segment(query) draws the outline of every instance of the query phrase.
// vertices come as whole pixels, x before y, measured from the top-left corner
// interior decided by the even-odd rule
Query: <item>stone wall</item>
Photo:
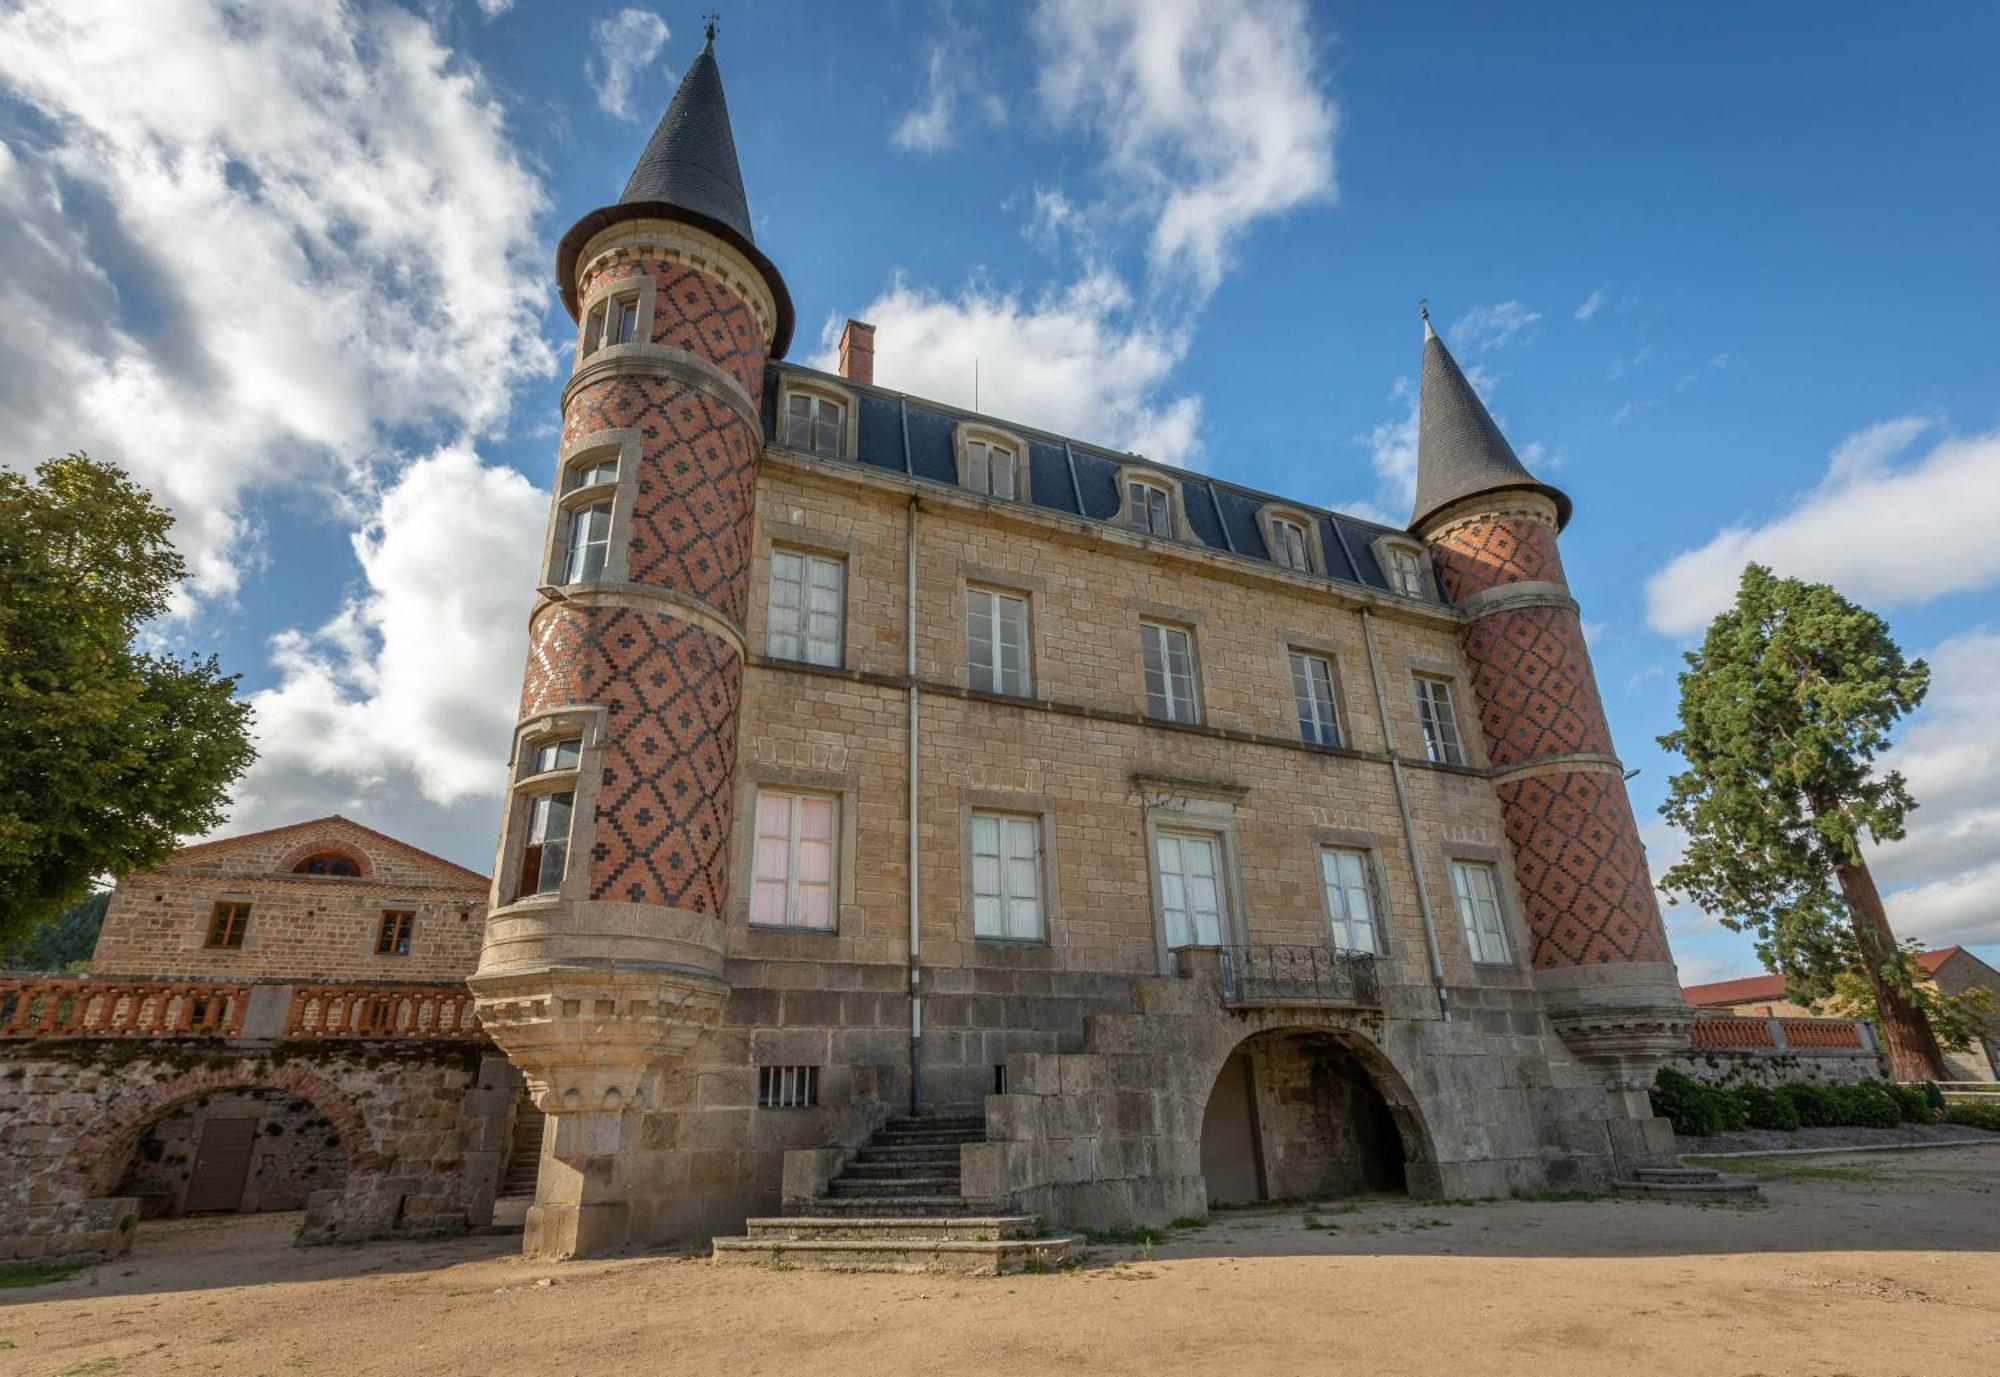
[[[1847,1084],[1870,1079],[1890,1079],[1887,1063],[1878,1051],[1790,1050],[1745,1049],[1737,1050],[1691,1049],[1666,1062],[1666,1067],[1708,1084],[1720,1086],[1803,1084]]]
[[[179,1215],[186,1208],[186,1197],[205,1125],[212,1119],[253,1118],[257,1127],[240,1206],[240,1212],[301,1210],[312,1192],[340,1187],[346,1173],[346,1153],[330,1118],[310,1102],[277,1090],[262,1089],[201,1096],[166,1114],[140,1137],[125,1173],[112,1194],[146,1199],[145,1215]]]

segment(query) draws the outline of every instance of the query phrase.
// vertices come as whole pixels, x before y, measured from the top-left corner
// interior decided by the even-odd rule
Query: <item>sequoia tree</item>
[[[220,824],[228,788],[250,763],[249,706],[236,697],[237,676],[223,674],[215,659],[185,659],[142,647],[148,626],[164,613],[186,566],[169,539],[172,515],[115,466],[73,454],[41,463],[32,476],[0,471],[0,949],[87,894],[97,876],[116,876],[163,860],[185,837]]]
[[[1899,947],[1861,849],[1864,837],[1881,843],[1902,838],[1906,814],[1916,806],[1900,773],[1875,771],[1874,758],[1889,742],[1892,724],[1923,701],[1930,673],[1922,660],[1907,661],[1881,618],[1825,585],[1784,578],[1755,563],[1745,568],[1735,605],[1716,617],[1680,679],[1680,727],[1659,740],[1690,766],[1672,778],[1661,812],[1687,834],[1687,852],[1663,877],[1662,889],[1690,897],[1735,930],[1755,932],[1759,956],[1802,1004],[1831,996],[1842,972],[1857,972],[1870,983],[1894,1074],[1900,1079],[1934,1079],[1943,1075],[1939,1046],[1917,1003],[1912,967]]]

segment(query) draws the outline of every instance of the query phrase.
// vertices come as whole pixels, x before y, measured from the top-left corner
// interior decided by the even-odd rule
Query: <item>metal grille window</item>
[[[1036,818],[976,812],[971,815],[972,882],[975,937],[1035,941],[1044,937],[1039,888],[1039,824]]]
[[[534,796],[531,801],[527,833],[519,874],[518,895],[556,894],[565,875],[574,801],[573,793],[565,791]]]
[[[1389,577],[1392,588],[1396,591],[1413,597],[1426,598],[1431,594],[1421,558],[1413,551],[1400,547],[1391,547],[1387,550],[1389,565]]]
[[[543,743],[536,749],[531,773],[537,774],[576,768],[580,760],[581,738],[566,738]]]
[[[1156,866],[1168,948],[1192,945],[1220,945],[1224,939],[1226,912],[1220,873],[1220,845],[1215,837],[1163,832],[1156,837]]]
[[[609,552],[612,505],[608,500],[576,509],[571,516],[567,559],[564,581],[571,584],[592,581],[602,577]]]
[[[1173,533],[1170,495],[1166,490],[1152,483],[1134,481],[1127,484],[1131,523],[1138,529],[1161,537],[1171,537]]]
[[[1148,715],[1166,720],[1192,723],[1200,720],[1193,670],[1191,633],[1186,629],[1148,622],[1141,624],[1143,663]]]
[[[564,492],[568,492],[591,486],[615,482],[618,475],[619,462],[616,456],[584,460],[572,465],[565,474]]]
[[[785,444],[819,454],[838,457],[841,453],[845,411],[842,403],[815,393],[793,391],[787,394],[785,435]]]
[[[975,492],[1011,499],[1018,495],[1017,477],[1019,457],[1013,447],[981,440],[967,440],[966,445],[966,479],[968,488]]]
[[[1434,762],[1461,765],[1466,763],[1448,681],[1416,675],[1414,682],[1417,707],[1428,759]]]
[[[376,954],[399,955],[409,955],[415,911],[390,909],[382,912],[376,947]]]
[[[815,1066],[764,1066],[759,1068],[758,1107],[770,1109],[816,1108],[818,1102],[819,1067]]]
[[[772,554],[766,650],[772,657],[830,666],[840,664],[841,652],[844,563],[838,559],[777,549]]]
[[[214,904],[205,945],[212,948],[238,949],[242,947],[251,911],[250,903],[225,901]]]
[[[1332,746],[1341,744],[1333,687],[1333,667],[1331,661],[1324,657],[1294,652],[1289,655],[1297,716],[1303,741],[1309,744]]]
[[[1271,555],[1277,563],[1289,569],[1310,572],[1310,562],[1305,529],[1298,523],[1281,518],[1271,520],[1272,546]]]
[[[1478,964],[1511,964],[1511,956],[1499,906],[1494,869],[1490,865],[1455,861],[1451,866],[1454,896],[1472,958]]]
[[[750,917],[752,924],[828,930],[835,928],[835,879],[834,856],[837,801],[831,797],[761,790],[757,800],[754,869]]]
[[[1354,848],[1328,847],[1321,850],[1321,869],[1333,945],[1340,950],[1376,954],[1380,952],[1380,935],[1375,915],[1367,852]]]
[[[1028,647],[1029,606],[1027,597],[974,587],[967,589],[968,625],[968,683],[975,690],[1025,697],[1031,693]]]

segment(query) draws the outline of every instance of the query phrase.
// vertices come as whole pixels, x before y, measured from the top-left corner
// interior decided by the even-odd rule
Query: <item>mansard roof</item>
[[[955,489],[959,487],[953,436],[959,423],[987,424],[1023,438],[1028,451],[1030,506],[1109,524],[1120,510],[1117,470],[1129,464],[1157,471],[1180,484],[1186,517],[1201,547],[1275,566],[1258,519],[1259,510],[1272,504],[1315,519],[1329,579],[1382,592],[1394,592],[1374,553],[1373,542],[1385,535],[1409,539],[1406,531],[1082,441],[788,363],[770,369],[762,403],[767,440],[776,441],[780,376],[820,381],[857,397],[857,451],[849,460]]]
[[[794,329],[794,308],[780,273],[756,245],[718,64],[714,55],[714,34],[712,26],[703,49],[687,69],[671,102],[647,144],[615,205],[589,212],[564,237],[558,249],[557,278],[564,302],[573,317],[577,314],[575,271],[584,244],[596,233],[625,219],[662,218],[685,222],[716,235],[749,258],[772,289],[778,308],[772,358],[784,356]]]
[[[1418,531],[1431,516],[1461,499],[1507,490],[1529,490],[1549,497],[1556,504],[1558,528],[1567,524],[1572,508],[1567,494],[1534,478],[1517,456],[1443,342],[1425,319],[1422,357],[1417,492],[1410,528]]]

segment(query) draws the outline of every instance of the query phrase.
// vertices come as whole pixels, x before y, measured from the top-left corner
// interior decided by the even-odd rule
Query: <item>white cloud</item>
[[[1712,356],[1708,364],[1709,368],[1717,371],[1726,370],[1730,362],[1730,355],[1726,352],[1721,352]]]
[[[1541,319],[1540,313],[1531,310],[1518,301],[1507,301],[1475,305],[1456,321],[1444,338],[1459,358],[1474,357],[1505,347]]]
[[[1653,349],[1647,344],[1631,355],[1614,359],[1607,372],[1608,380],[1615,381],[1627,375],[1646,363],[1651,358]]]
[[[0,314],[0,425],[12,464],[79,446],[124,465],[176,511],[196,595],[228,597],[260,555],[243,499],[258,487],[308,485],[336,496],[367,491],[400,434],[487,432],[504,422],[514,385],[553,366],[539,329],[545,267],[533,223],[544,194],[512,150],[500,109],[483,80],[412,14],[298,0],[247,7],[180,0],[133,6],[106,0],[29,0],[0,13],[0,81],[38,116],[30,134],[0,152]]]
[[[595,88],[598,107],[616,118],[629,121],[641,118],[633,103],[635,79],[656,60],[671,34],[667,25],[653,12],[632,6],[591,25],[596,52],[586,64],[586,74]]]
[[[1041,57],[1040,92],[1044,107],[1060,127],[1087,127],[1103,142],[1108,170],[1121,182],[1120,204],[1135,205],[1153,222],[1148,257],[1156,276],[1203,296],[1233,267],[1237,240],[1256,220],[1334,197],[1337,109],[1318,72],[1317,49],[1302,0],[1111,0],[1041,0],[1031,23]]]
[[[1166,381],[1186,352],[1187,338],[1139,319],[1130,294],[1112,273],[1098,269],[1077,282],[1032,298],[973,282],[951,297],[897,280],[855,315],[877,326],[876,380],[885,385],[969,408],[974,406],[975,359],[978,371],[978,410],[1146,456],[1165,462],[1187,463],[1199,457],[1200,398],[1171,394]],[[833,367],[838,322],[828,321],[817,366]]]
[[[514,0],[477,0],[477,5],[481,12],[489,19],[508,12],[513,6]]]
[[[1880,608],[1916,605],[1946,594],[1986,587],[2000,577],[2000,541],[1993,540],[1992,515],[2000,509],[2000,432],[1939,438],[1922,456],[1894,464],[1935,423],[1914,416],[1883,423],[1851,437],[1834,450],[1825,479],[1788,510],[1762,523],[1727,527],[1700,548],[1681,553],[1648,578],[1646,619],[1655,630],[1674,636],[1692,635],[1733,599],[1743,566],[1754,560],[1783,574],[1832,583],[1857,601]]]
[[[1607,302],[1607,288],[1600,287],[1593,290],[1589,295],[1574,311],[1573,318],[1580,322],[1586,322],[1592,319]]]
[[[952,122],[957,88],[946,47],[943,43],[932,43],[927,48],[924,94],[919,103],[906,113],[891,132],[890,138],[893,145],[906,151],[933,153],[950,146],[953,134]]]
[[[1335,502],[1336,509],[1386,524],[1401,526],[1411,512],[1416,493],[1421,396],[1418,382],[1403,375],[1392,384],[1389,398],[1396,408],[1393,415],[1357,439],[1369,449],[1371,468],[1378,481],[1374,499],[1347,499]],[[1492,395],[1500,379],[1482,364],[1461,362],[1461,370],[1483,402],[1490,407]],[[1543,447],[1533,443],[1522,452],[1540,456]],[[1469,316],[1492,309],[1476,306]]]

